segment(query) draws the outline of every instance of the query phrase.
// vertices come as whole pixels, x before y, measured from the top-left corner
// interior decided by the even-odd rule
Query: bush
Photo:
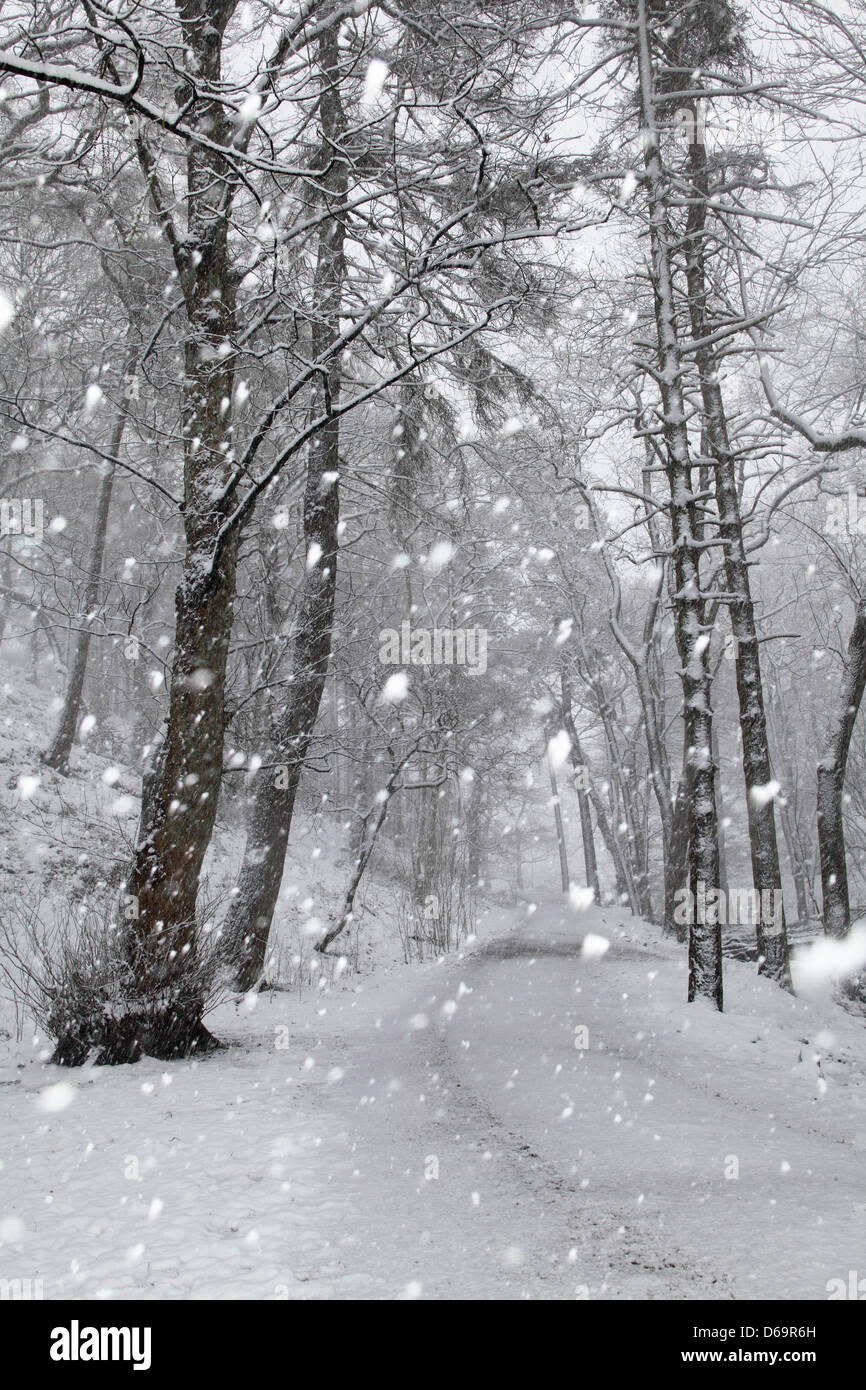
[[[13,1000],[20,1027],[24,1016],[29,1016],[56,1042],[52,1061],[65,1065],[82,1065],[95,1050],[97,1065],[137,1060],[143,1053],[167,1059],[209,1049],[217,1045],[201,1020],[224,994],[217,931],[200,926],[195,947],[185,959],[149,960],[145,981],[130,959],[127,923],[119,924],[108,911],[88,911],[81,917],[68,905],[46,925],[43,903],[31,907],[14,900],[0,904],[0,976]]]

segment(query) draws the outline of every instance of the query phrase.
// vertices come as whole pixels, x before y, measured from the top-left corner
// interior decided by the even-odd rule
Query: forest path
[[[805,1006],[757,979],[757,1010],[721,1017],[702,1005],[685,1005],[685,972],[677,950],[666,943],[633,939],[643,930],[614,910],[594,909],[581,917],[553,899],[518,927],[465,956],[402,982],[402,993],[385,1001],[375,983],[362,996],[329,1000],[325,1028],[341,1041],[348,1063],[344,1077],[325,1095],[339,1106],[341,1139],[352,1159],[352,1247],[381,1296],[507,1298],[824,1298],[827,1280],[864,1265],[864,1193],[856,1140],[866,1129],[862,1100],[848,1092],[845,1058],[831,1098],[790,1029]],[[587,932],[612,943],[601,958],[580,954]],[[735,965],[748,994],[754,985],[752,968]],[[775,1009],[781,1030],[763,1026]]]

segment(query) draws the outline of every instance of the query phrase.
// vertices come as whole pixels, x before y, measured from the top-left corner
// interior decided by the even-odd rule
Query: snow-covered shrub
[[[195,946],[181,962],[171,952],[156,961],[150,957],[146,973],[136,968],[127,926],[108,910],[94,910],[82,916],[71,907],[49,916],[40,911],[42,904],[8,900],[0,902],[0,977],[14,1003],[19,1025],[27,1015],[56,1043],[52,1061],[66,1065],[81,1065],[95,1050],[97,1063],[138,1059],[143,1053],[168,1057],[215,1045],[206,1029],[190,1041],[189,1022],[212,1009],[224,993],[218,933],[204,924],[196,933]]]

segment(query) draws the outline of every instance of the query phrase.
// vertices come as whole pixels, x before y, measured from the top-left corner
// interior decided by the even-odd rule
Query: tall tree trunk
[[[830,723],[823,754],[817,769],[817,817],[823,904],[824,931],[828,935],[841,938],[850,930],[850,910],[843,814],[843,796],[846,766],[853,729],[866,684],[866,599],[861,599],[858,604],[855,622],[848,644],[836,706]]]
[[[692,193],[686,227],[686,269],[689,308],[693,337],[699,345],[695,350],[703,408],[705,434],[712,455],[731,624],[736,644],[735,662],[753,882],[762,903],[769,892],[773,903],[782,902],[782,886],[775,818],[775,799],[765,792],[772,779],[758,639],[743,532],[735,463],[720,382],[720,363],[714,348],[706,342],[714,329],[709,317],[706,266],[706,226],[709,186],[706,151],[702,143],[689,144],[689,173]],[[783,905],[779,921],[775,909],[770,923],[758,912],[756,930],[760,972],[790,988],[786,923]]]
[[[589,797],[584,789],[578,786],[577,791],[584,858],[584,865],[587,887],[592,888],[595,904],[601,904],[601,896],[594,839]]]
[[[620,845],[622,860],[627,873],[629,899],[636,915],[647,917],[650,913],[647,879],[642,867],[634,807],[628,769],[624,767],[616,731],[616,716],[600,679],[593,682],[598,711],[608,748],[611,777],[610,784],[616,823],[613,833]]]
[[[671,764],[663,732],[665,725],[665,673],[661,655],[657,617],[665,584],[665,570],[662,564],[656,593],[645,620],[641,659],[635,667],[639,696],[644,714],[647,746],[653,784],[662,828],[663,879],[663,931],[684,940],[684,936],[674,917],[677,891],[685,885],[688,835],[682,824],[682,809],[678,800],[686,791],[681,782],[672,796]],[[647,528],[654,556],[657,562],[662,558],[663,548],[658,519],[651,504],[654,457],[649,439],[644,432],[644,465],[641,478]],[[644,427],[642,403],[638,395],[637,425],[641,431]]]
[[[566,846],[560,800],[554,767],[548,753],[548,767],[555,821],[557,845],[559,858],[561,883],[562,891],[568,892],[570,880]]]
[[[235,964],[237,988],[248,990],[256,984],[264,967],[270,930],[282,880],[287,845],[297,793],[325,687],[331,651],[338,553],[339,487],[339,420],[333,419],[311,439],[308,451],[303,523],[306,548],[306,571],[295,625],[289,702],[276,727],[269,761],[278,766],[267,777],[263,768],[252,805],[238,890],[223,927],[228,951]],[[340,61],[339,28],[331,25],[318,39],[322,176],[319,180],[329,217],[323,222],[319,236],[312,316],[312,357],[323,358],[338,335],[344,273],[344,208],[348,184],[348,166],[341,147],[346,124],[339,89]],[[341,387],[341,362],[335,355],[314,385],[311,411],[320,415],[338,406]]]
[[[718,831],[712,747],[711,679],[703,597],[700,586],[699,550],[695,538],[696,519],[686,405],[682,381],[683,365],[676,313],[666,186],[658,138],[651,44],[646,0],[638,0],[638,55],[644,163],[649,215],[650,272],[654,301],[667,476],[669,489],[675,580],[674,607],[676,637],[681,666],[684,714],[689,752],[689,886],[695,902],[699,884],[717,889],[719,876]],[[722,955],[720,921],[690,922],[688,1000],[700,995],[711,1000],[720,1011],[723,1006]]]
[[[712,748],[714,769],[716,769],[716,792],[719,821],[719,870],[720,876],[719,885],[727,900],[728,891],[727,854],[727,848],[725,828],[725,815],[724,802],[721,784],[721,775],[717,723],[714,719],[713,732],[713,743]]]
[[[62,773],[66,772],[79,721],[93,625],[97,614],[116,464],[106,463],[102,472],[97,493],[93,537],[88,564],[86,583],[80,607],[80,626],[75,638],[74,651],[70,662],[65,695],[56,733],[42,760],[46,765]],[[129,398],[122,395],[110,438],[108,451],[111,459],[118,456],[129,413]],[[129,379],[135,365],[132,358],[121,375],[124,382]]]
[[[613,610],[610,617],[610,626],[614,637],[633,669],[643,714],[647,748],[651,772],[651,779],[660,814],[662,830],[663,862],[667,862],[671,817],[669,762],[661,731],[659,694],[654,690],[649,671],[657,629],[657,619],[663,580],[662,576],[646,615],[641,646],[636,648],[625,634],[621,622],[622,595],[619,579],[605,548],[601,551],[613,592]],[[658,551],[657,528],[649,507],[647,522],[654,551]],[[594,525],[595,515],[590,491],[582,488],[582,494],[593,513]],[[600,683],[592,683],[601,705],[604,701],[603,688]],[[643,872],[643,881],[648,896],[647,875]],[[596,533],[599,537],[602,533],[596,523]],[[645,492],[649,487],[644,473]],[[591,835],[591,822],[587,816],[587,823]],[[585,659],[585,648],[580,644]],[[566,669],[561,662],[561,673]]]
[[[467,871],[469,879],[475,889],[484,888],[487,879],[489,860],[490,802],[487,783],[479,779],[472,784],[470,789],[466,819],[466,833],[468,841],[468,852]]]
[[[689,808],[687,754],[684,759],[683,774],[678,781],[673,806],[672,828],[668,861],[665,865],[665,906],[664,929],[667,934],[675,935],[678,941],[685,945],[688,937],[686,926],[676,914],[677,894],[689,884]]]
[[[176,627],[166,738],[159,782],[153,792],[151,830],[137,845],[127,887],[139,914],[129,929],[128,952],[141,997],[117,1023],[114,1039],[105,1047],[104,1060],[127,1061],[146,1051],[158,1056],[177,1055],[213,1043],[202,1022],[203,997],[194,967],[197,893],[202,864],[212,834],[220,792],[225,715],[224,686],[233,617],[238,540],[237,529],[221,535],[230,499],[216,504],[233,470],[231,405],[234,383],[234,354],[224,349],[235,340],[236,286],[228,241],[229,212],[237,177],[217,147],[231,142],[223,106],[201,96],[190,119],[207,131],[211,144],[189,143],[187,150],[187,235],[179,256],[187,310],[183,400],[185,556],[175,601]],[[234,8],[233,0],[187,0],[180,11],[185,37],[204,88],[220,85],[222,36]]]
[[[613,865],[618,899],[627,901],[633,914],[638,915],[639,906],[635,887],[628,862],[623,852],[621,844],[610,824],[602,796],[590,778],[587,794],[595,812],[597,825],[607,852]],[[570,756],[575,773],[579,775],[582,769],[588,768],[574,722],[570,701],[563,700],[562,716],[563,726],[571,741]]]
[[[780,808],[783,834],[790,863],[796,898],[799,925],[808,922],[810,912],[809,887],[805,867],[797,846],[794,820],[789,807]]]
[[[575,786],[577,794],[581,826],[585,874],[587,887],[592,889],[595,903],[600,904],[601,896],[588,790],[587,768],[579,764],[575,768]],[[565,663],[561,661],[560,668],[562,719],[563,726],[570,737],[570,755],[574,754],[572,733],[574,729],[571,689]]]
[[[771,698],[767,704],[768,724],[778,763],[781,749],[782,767],[786,795],[779,807],[781,824],[795,889],[799,924],[806,924],[811,917],[821,918],[821,910],[815,895],[815,881],[817,846],[813,842],[811,834],[811,818],[805,821],[799,788],[796,760],[792,760],[788,736],[792,721],[784,720],[781,726],[775,712],[780,693],[771,689]]]

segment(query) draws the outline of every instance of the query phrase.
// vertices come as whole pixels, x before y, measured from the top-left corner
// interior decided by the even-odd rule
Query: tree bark
[[[855,622],[848,644],[836,706],[829,728],[822,757],[817,767],[817,817],[825,935],[844,937],[850,929],[850,910],[843,814],[843,797],[846,766],[854,725],[866,685],[866,599],[861,599],[858,604]]]
[[[224,348],[233,343],[236,326],[236,287],[228,241],[229,212],[237,176],[216,147],[230,140],[224,109],[218,102],[201,98],[195,108],[194,121],[208,132],[213,144],[189,143],[187,151],[187,238],[180,258],[188,318],[183,397],[185,555],[181,580],[175,599],[176,631],[165,745],[159,784],[154,788],[151,832],[137,844],[127,892],[136,900],[138,914],[129,931],[128,952],[147,1017],[121,1020],[107,1060],[122,1061],[144,1050],[160,1057],[183,1054],[210,1041],[201,1021],[203,1001],[194,972],[197,891],[203,859],[211,838],[220,792],[225,715],[224,686],[233,617],[238,540],[236,529],[221,537],[227,503],[215,504],[233,470],[231,414],[234,380],[234,352]],[[234,9],[233,0],[189,0],[179,9],[185,37],[205,86],[220,86],[222,35]]]
[[[578,787],[577,791],[584,858],[584,865],[587,887],[592,888],[595,904],[601,904],[601,896],[589,798],[585,790]]]
[[[671,816],[669,762],[661,733],[660,700],[650,678],[649,669],[657,629],[656,625],[663,577],[660,581],[645,617],[642,644],[636,648],[628,638],[621,624],[622,594],[616,569],[603,546],[601,553],[613,594],[613,606],[610,618],[610,627],[614,637],[633,669],[642,710],[652,783],[660,814],[662,831],[663,862],[667,863]],[[597,536],[601,539],[602,533],[596,522],[591,492],[581,485],[581,492],[592,513]],[[603,718],[605,701],[601,682],[591,681]],[[658,550],[655,524],[648,508],[647,523],[654,550]],[[641,870],[645,907],[648,900],[648,876]],[[610,728],[605,726],[609,747],[611,743]],[[581,651],[585,661],[585,650],[581,642]],[[644,474],[645,491],[649,487]],[[561,674],[565,668],[561,662]]]
[[[644,166],[649,212],[650,272],[654,301],[666,468],[669,490],[675,578],[674,608],[676,637],[681,665],[684,714],[688,745],[689,883],[694,902],[699,884],[716,888],[719,876],[718,831],[712,746],[711,676],[700,579],[700,551],[695,538],[696,516],[686,409],[682,380],[683,366],[675,305],[667,195],[658,138],[651,45],[646,0],[638,0],[638,55],[642,135],[645,143]],[[688,1000],[701,996],[709,998],[720,1011],[723,1006],[722,955],[720,921],[690,922]]]
[[[592,889],[595,903],[600,905],[601,897],[588,788],[583,785],[583,776],[587,771],[584,765],[579,763],[575,766],[575,784],[578,801],[584,857],[584,864],[587,887]],[[562,717],[563,726],[570,737],[570,754],[574,759],[572,699],[569,680],[564,662],[560,666]]]
[[[673,816],[669,855],[665,865],[665,919],[664,928],[666,933],[675,935],[680,943],[685,944],[689,938],[686,925],[679,920],[675,912],[677,893],[689,884],[689,807],[687,753],[684,757],[683,773],[678,782],[673,805]]]
[[[622,851],[622,847],[610,824],[603,800],[598,789],[590,778],[587,795],[596,815],[596,820],[604,845],[613,865],[618,898],[627,900],[633,914],[638,915],[639,909],[636,891],[628,862]],[[575,773],[587,766],[574,722],[570,703],[563,702],[562,716],[563,726],[571,739],[570,757]]]
[[[717,723],[714,719],[712,752],[714,767],[716,771],[716,794],[719,819],[719,885],[727,901],[728,890],[727,855],[727,846],[724,822],[725,818],[724,800],[722,791]]]
[[[810,912],[809,887],[805,867],[797,845],[793,818],[788,807],[780,808],[783,835],[788,853],[795,890],[799,925],[808,922]]]
[[[561,883],[562,891],[567,893],[570,883],[569,870],[561,807],[555,771],[548,753],[548,767],[555,821],[557,845],[559,858]]]
[[[331,651],[337,569],[339,505],[339,420],[333,419],[310,440],[303,517],[307,563],[294,636],[289,700],[275,730],[269,761],[279,768],[268,777],[260,773],[249,820],[245,850],[235,898],[224,925],[227,950],[234,964],[238,989],[251,990],[263,972],[273,915],[280,889],[296,797],[324,691]],[[318,40],[322,174],[319,181],[330,216],[322,223],[317,251],[312,328],[313,359],[323,357],[338,336],[344,273],[345,205],[349,172],[341,144],[346,125],[339,89],[339,27],[331,25]],[[313,414],[327,413],[338,405],[341,387],[341,361],[335,354],[313,385]]]
[[[612,832],[620,847],[622,861],[628,884],[628,896],[635,914],[647,918],[651,915],[651,906],[649,902],[647,877],[641,863],[639,839],[631,789],[628,778],[628,769],[624,768],[616,732],[616,716],[600,678],[591,682],[608,750],[611,775],[610,786],[616,825]],[[621,825],[625,827],[624,832],[619,831]]]
[[[706,344],[712,328],[707,309],[706,224],[709,189],[706,150],[701,142],[689,145],[689,171],[692,193],[686,227],[686,270],[689,310],[693,336],[696,342],[695,359],[699,376],[706,438],[712,455],[731,624],[736,644],[735,663],[753,881],[762,903],[766,892],[773,892],[772,902],[782,901],[781,873],[775,819],[775,799],[765,794],[772,777],[757,630],[743,532],[735,460],[731,446],[720,381],[720,363],[714,348]],[[756,930],[760,972],[791,988],[784,907],[779,921],[765,922],[759,912]]]

